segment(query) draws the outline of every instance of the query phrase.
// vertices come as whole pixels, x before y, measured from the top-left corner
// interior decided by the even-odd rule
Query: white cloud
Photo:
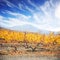
[[[5,3],[6,1],[6,3],[9,7],[13,8],[15,5],[7,0],[3,0]]]
[[[23,8],[24,7],[23,4],[19,3],[18,5],[18,9],[25,11]]]
[[[52,8],[49,2],[50,1],[46,1],[41,7],[40,5],[40,8],[45,15],[49,16],[50,12],[51,12]]]
[[[3,16],[0,15],[0,21],[4,20],[3,19]]]
[[[35,9],[39,11],[40,10],[39,7],[30,0],[28,0],[28,3],[34,7],[37,8]]]
[[[39,29],[51,31],[59,31],[60,29],[60,28],[56,27],[58,28],[54,28],[48,25],[41,25],[36,23],[24,21],[21,21],[17,19],[12,18],[14,19],[10,18],[9,20],[5,20],[3,21],[2,19],[1,25],[2,25],[7,28],[9,28],[17,26],[21,26],[26,25],[27,28],[27,25],[30,25],[37,28],[39,31]]]
[[[58,4],[55,11],[55,16],[60,19],[60,4]]]
[[[28,6],[25,5],[25,8],[32,13],[32,16],[27,16],[19,13],[15,13],[16,12],[6,11],[8,14],[15,16],[16,18],[11,18],[12,17],[8,18],[8,20],[4,20],[4,17],[0,16],[1,19],[0,20],[1,20],[1,26],[8,27],[9,29],[10,27],[14,27],[14,26],[23,26],[23,25],[26,25],[27,28],[27,25],[30,25],[37,28],[37,29],[39,29],[39,30],[42,29],[42,30],[48,30],[48,31],[60,31],[60,20],[57,21],[57,18],[59,18],[60,19],[60,5],[58,4],[56,5],[56,8],[55,5],[53,4],[52,0],[51,1],[47,1],[42,6],[38,6],[31,2],[31,0],[28,0],[29,4],[30,4],[33,6],[38,10],[38,12],[36,11],[34,12],[34,10],[30,9]],[[21,7],[19,9],[22,9],[22,6],[20,4],[19,7]],[[32,22],[29,21],[30,19],[32,19]],[[41,11],[43,12],[41,13]],[[53,5],[51,6],[51,5]],[[58,17],[56,18],[56,17]],[[54,15],[55,14],[55,15]]]
[[[11,18],[11,17],[6,20],[3,16],[0,16],[0,26],[7,27],[7,28],[17,26],[19,25],[20,27],[20,25],[29,24],[28,19],[29,21],[30,16],[28,16],[28,17],[22,14],[10,12],[11,11],[8,11],[6,12],[12,15],[16,16],[16,18]]]
[[[55,3],[54,5],[53,2],[55,0],[50,0],[49,3],[53,6],[51,7],[55,7]]]
[[[27,6],[25,4],[25,8],[32,13],[34,13],[34,10],[33,10]]]
[[[14,5],[14,3],[9,2],[11,1],[5,0],[3,1],[6,2],[7,6],[11,7],[12,8],[16,8],[20,10],[21,10],[25,11],[24,10],[22,7],[24,6],[22,4],[18,4],[18,6]]]
[[[28,20],[32,17],[30,16],[26,16],[26,15],[14,12],[13,12],[6,10],[7,13],[16,17],[16,19],[24,21],[30,21]]]

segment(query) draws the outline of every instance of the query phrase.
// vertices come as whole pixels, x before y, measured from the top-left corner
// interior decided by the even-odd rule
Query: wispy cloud
[[[35,7],[35,9],[39,11],[40,10],[39,7],[30,0],[28,0],[28,3],[34,7]]]
[[[8,6],[13,8],[15,5],[7,0],[3,0],[5,3],[6,1],[7,6]]]
[[[60,4],[57,4],[53,3],[53,0],[47,1],[42,5],[38,6],[30,0],[28,0],[28,2],[31,6],[36,7],[34,8],[38,11],[33,10],[28,6],[25,4],[24,8],[25,6],[25,9],[29,11],[32,15],[29,16],[27,13],[27,16],[23,14],[15,12],[13,12],[6,10],[6,14],[7,13],[11,15],[15,16],[15,18],[11,18],[11,17],[6,20],[5,19],[3,16],[0,16],[0,22],[1,24],[0,25],[7,28],[11,28],[17,26],[22,26],[26,25],[27,28],[27,25],[30,25],[37,28],[38,30],[43,29],[41,30],[55,31],[60,31]],[[23,6],[20,2],[18,5],[19,6],[15,6],[12,2],[11,4],[8,0],[6,0],[7,5],[13,8],[14,7],[18,8],[20,10],[25,10],[22,8]]]

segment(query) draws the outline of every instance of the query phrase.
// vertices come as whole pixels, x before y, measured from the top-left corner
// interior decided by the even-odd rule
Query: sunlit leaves
[[[52,32],[51,32],[48,34],[43,34],[37,33],[27,32],[23,32],[11,31],[13,30],[9,31],[11,30],[0,29],[0,38],[4,38],[6,42],[22,42],[26,41],[32,43],[38,43],[42,42],[46,44],[53,43],[54,41],[58,44],[60,44],[60,35],[59,34],[55,34]]]

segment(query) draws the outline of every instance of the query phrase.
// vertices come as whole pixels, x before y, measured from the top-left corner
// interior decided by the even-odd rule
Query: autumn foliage
[[[45,44],[49,44],[50,43],[51,44],[55,42],[55,43],[60,44],[60,34],[55,34],[52,32],[51,32],[48,34],[42,34],[38,33],[26,32],[21,32],[9,30],[4,29],[0,29],[0,41],[4,41],[3,40],[8,43],[11,42],[11,43],[14,42],[25,42],[23,41],[33,43],[38,43],[43,42]]]

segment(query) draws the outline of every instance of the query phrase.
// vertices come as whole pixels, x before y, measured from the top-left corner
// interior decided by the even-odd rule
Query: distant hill
[[[28,32],[39,33],[43,33],[47,34],[51,31],[43,30],[39,29],[33,26],[29,25],[25,26],[27,25],[22,25],[24,26],[16,26],[8,28],[9,30],[19,31],[20,33],[20,31],[23,32]],[[7,28],[3,28],[6,29],[7,29]]]
[[[16,26],[8,28],[6,28],[0,27],[0,29],[4,29],[13,31],[24,32],[31,32],[36,33],[49,34],[51,32],[53,31],[51,31],[39,29],[33,26],[29,25],[28,24],[26,28],[26,25],[22,25],[24,26]],[[60,33],[60,32],[54,32],[55,34]]]

